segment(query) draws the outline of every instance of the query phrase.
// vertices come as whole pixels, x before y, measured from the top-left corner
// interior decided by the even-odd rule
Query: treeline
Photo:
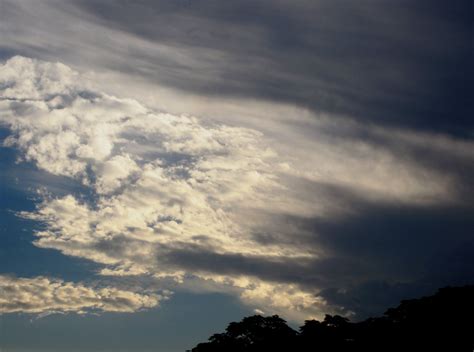
[[[252,352],[277,351],[296,352],[313,351],[317,352],[334,351],[375,351],[380,352],[389,351],[423,351],[474,352],[474,286],[441,288],[435,295],[418,299],[402,301],[398,307],[388,309],[383,316],[354,323],[343,317],[326,315],[323,321],[308,320],[296,331],[289,327],[285,320],[276,315],[267,317],[257,315],[244,318],[241,322],[230,322],[225,332],[212,335],[208,341],[197,345],[191,352]]]

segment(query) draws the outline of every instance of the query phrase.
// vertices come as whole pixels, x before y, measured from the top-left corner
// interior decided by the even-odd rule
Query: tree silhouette
[[[209,338],[209,342],[200,344],[191,351],[195,352],[222,351],[236,352],[239,351],[284,351],[295,342],[293,340],[297,334],[294,330],[287,326],[286,321],[276,315],[269,317],[263,317],[259,315],[247,317],[240,322],[234,322],[230,323],[225,332],[220,334],[215,334]]]
[[[225,332],[211,336],[208,342],[198,344],[191,352],[233,352],[276,351],[300,352],[351,351],[379,352],[384,351],[429,351],[470,352],[474,351],[474,286],[441,288],[434,296],[402,301],[398,307],[388,309],[382,317],[371,318],[353,324],[346,317],[326,315],[323,321],[307,320],[297,333],[286,325],[286,321],[277,316],[265,317],[258,315],[244,318],[241,322],[230,323]]]

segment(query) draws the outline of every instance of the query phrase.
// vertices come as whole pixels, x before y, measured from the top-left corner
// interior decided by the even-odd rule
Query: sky
[[[466,1],[325,1],[100,0],[0,0],[0,351],[185,351],[225,328],[228,323],[253,314],[280,315],[296,328],[306,320],[336,313],[357,320],[378,315],[401,300],[431,294],[439,287],[474,283],[474,158],[472,2]]]

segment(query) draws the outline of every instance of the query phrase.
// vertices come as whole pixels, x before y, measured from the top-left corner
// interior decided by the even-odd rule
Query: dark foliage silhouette
[[[264,317],[257,315],[245,318],[240,322],[231,322],[225,332],[211,336],[208,342],[198,344],[191,352],[295,351],[301,352],[350,351],[423,351],[470,352],[474,351],[474,286],[448,287],[440,289],[435,295],[418,299],[404,300],[398,307],[388,309],[382,317],[372,318],[354,324],[345,317],[326,315],[322,322],[315,320],[307,320],[298,332],[287,326],[286,321],[277,316]]]
[[[234,322],[230,323],[225,333],[219,334],[215,334],[209,338],[209,342],[199,344],[192,352],[223,351],[235,352],[240,351],[269,351],[290,350],[295,341],[296,332],[285,324],[287,322],[276,315],[269,317],[263,317],[259,315],[247,317],[238,323]]]

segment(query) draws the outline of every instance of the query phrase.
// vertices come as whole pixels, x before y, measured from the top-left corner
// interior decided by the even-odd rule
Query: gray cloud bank
[[[195,1],[148,1],[120,2],[87,0],[72,2],[44,2],[37,4],[27,1],[3,2],[2,11],[5,20],[3,46],[5,50],[36,56],[65,57],[79,64],[89,61],[98,62],[105,67],[142,76],[160,84],[203,95],[246,97],[296,104],[318,111],[351,116],[365,122],[441,132],[472,138],[472,103],[470,88],[473,82],[471,37],[472,33],[472,4],[468,1],[447,2],[443,1],[359,1],[355,3],[340,1]],[[71,40],[81,51],[72,51]]]

